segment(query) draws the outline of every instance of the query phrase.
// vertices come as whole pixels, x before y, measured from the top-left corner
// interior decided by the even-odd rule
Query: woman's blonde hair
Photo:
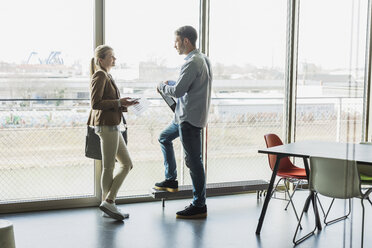
[[[110,46],[106,45],[100,45],[96,47],[94,56],[91,60],[90,69],[90,75],[92,76],[95,72],[98,69],[102,69],[99,62],[99,58],[104,59],[107,53],[108,52],[113,50]]]

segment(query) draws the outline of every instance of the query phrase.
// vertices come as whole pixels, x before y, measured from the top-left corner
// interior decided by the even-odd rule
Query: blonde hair
[[[100,69],[104,70],[101,66],[99,62],[99,58],[104,59],[107,53],[108,52],[113,50],[110,46],[106,45],[100,45],[96,47],[94,56],[91,60],[90,67],[90,76],[91,76],[98,70],[96,69]]]

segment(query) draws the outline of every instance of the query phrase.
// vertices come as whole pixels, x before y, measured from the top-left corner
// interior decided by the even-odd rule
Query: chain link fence
[[[93,160],[84,157],[86,122],[90,108],[88,100],[71,100],[2,101],[0,107],[0,203],[69,198],[93,196],[95,187],[95,174]],[[280,137],[283,132],[283,98],[257,99],[241,99],[217,98],[212,100],[211,110],[207,132],[207,179],[208,183],[270,178],[271,172],[267,160],[267,156],[256,153],[259,148],[265,147],[263,136],[267,133],[277,133]],[[164,179],[164,170],[162,154],[158,142],[159,133],[172,121],[173,114],[161,99],[151,98],[149,109],[140,116],[134,115],[130,110],[126,115],[128,126],[128,147],[134,166],[119,192],[119,197],[134,197],[148,194],[154,183]],[[296,125],[296,140],[314,139],[347,142],[360,140],[363,103],[361,98],[318,98],[316,99],[298,99]],[[187,168],[183,164],[182,148],[178,138],[174,143],[178,167],[180,184],[192,184]]]
[[[80,107],[80,102],[66,101],[4,101],[0,107],[0,198],[2,202],[25,201],[67,198],[94,195],[94,168],[91,161],[84,159],[83,150],[86,128],[85,124],[88,111],[87,106]]]
[[[268,179],[271,175],[271,171],[267,163],[267,156],[257,153],[257,150],[266,146],[263,138],[266,133],[276,133],[280,135],[283,129],[282,125],[283,121],[283,98],[260,99],[244,98],[239,99],[219,98],[212,101],[213,105],[209,120],[208,129],[207,170],[207,179],[208,183],[224,182],[246,180]]]
[[[296,129],[295,133],[297,141],[310,139],[327,141],[348,142],[357,143],[361,141],[362,133],[363,102],[363,98],[310,98],[298,99],[296,113]]]
[[[94,162],[84,156],[84,152],[86,129],[86,123],[90,109],[89,100],[72,100],[52,100],[46,101],[42,100],[28,101],[3,101],[0,107],[0,175],[0,202],[5,203],[14,202],[94,196],[95,180]],[[126,115],[128,126],[128,147],[134,166],[124,183],[118,196],[131,196],[148,194],[154,183],[164,179],[164,171],[161,151],[157,140],[160,132],[173,119],[173,114],[161,99],[149,99],[151,103],[150,109],[139,117],[129,111]],[[182,171],[182,160],[180,143],[178,139],[174,144],[178,166],[178,171]]]
[[[355,143],[360,143],[362,136],[363,99],[364,98],[350,98],[335,97],[331,98],[308,98],[298,99],[297,103],[295,137],[295,141],[308,140],[316,140]],[[302,158],[295,161],[297,166],[303,166]]]

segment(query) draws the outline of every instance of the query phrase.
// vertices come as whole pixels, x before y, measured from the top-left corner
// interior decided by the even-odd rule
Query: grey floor
[[[254,234],[264,198],[257,200],[256,194],[241,194],[239,195],[211,197],[207,198],[208,210],[208,218],[204,220],[180,220],[175,218],[175,212],[181,209],[189,203],[190,199],[167,201],[164,210],[161,206],[161,202],[155,202],[119,205],[120,209],[130,213],[130,218],[122,222],[102,217],[98,208],[85,208],[0,215],[0,219],[6,219],[13,222],[17,248],[67,248],[71,247],[84,248],[94,248],[149,247],[153,248],[178,247],[196,248],[201,247],[250,247],[293,247],[292,240],[297,222],[292,209],[284,211],[285,201],[273,200],[270,203],[260,237]],[[327,227],[297,247],[360,247],[361,213],[360,200],[353,200],[354,207],[351,218]],[[372,206],[365,201],[366,210],[365,247],[372,247],[372,225],[370,221],[372,217]],[[308,192],[299,192],[295,200],[299,211]],[[304,222],[304,232],[312,228],[313,215],[310,211]],[[338,202],[333,213],[344,213],[344,202]],[[323,204],[327,205],[329,200],[321,198]]]

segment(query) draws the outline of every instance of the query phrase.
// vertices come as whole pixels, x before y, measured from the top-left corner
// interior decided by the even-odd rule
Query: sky
[[[309,0],[305,1],[301,1],[300,10],[299,52],[299,63],[308,62],[321,65],[325,68],[348,68],[358,66],[364,66],[364,58],[366,42],[367,18],[367,1],[363,0]]]
[[[61,1],[51,0],[14,0],[10,1],[0,1],[0,19],[2,34],[0,50],[0,60],[4,61],[20,63],[28,58],[29,54],[33,51],[38,52],[42,58],[47,57],[51,51],[62,51],[67,62],[75,60],[79,58],[91,57],[93,46],[93,21],[93,1],[87,0],[65,0]]]
[[[51,51],[62,51],[63,57],[66,63],[77,61],[87,64],[93,53],[93,0],[66,0],[62,1],[50,0],[14,0],[0,2],[0,19],[2,34],[0,49],[0,61],[20,63],[26,60],[31,52],[37,52],[40,58],[46,58]],[[262,0],[258,1],[232,0],[226,5],[226,1],[212,0],[210,20],[210,56],[213,63],[221,63],[227,65],[242,65],[249,64],[261,67],[273,67],[284,68],[285,60],[287,0]],[[106,0],[106,43],[114,48],[119,64],[135,65],[142,61],[151,60],[167,66],[179,65],[183,61],[174,48],[174,30],[181,25],[192,25],[198,29],[199,0],[156,0]],[[367,0],[302,0],[300,7],[299,63],[314,63],[326,69],[345,68],[357,65],[363,65],[364,61]]]

